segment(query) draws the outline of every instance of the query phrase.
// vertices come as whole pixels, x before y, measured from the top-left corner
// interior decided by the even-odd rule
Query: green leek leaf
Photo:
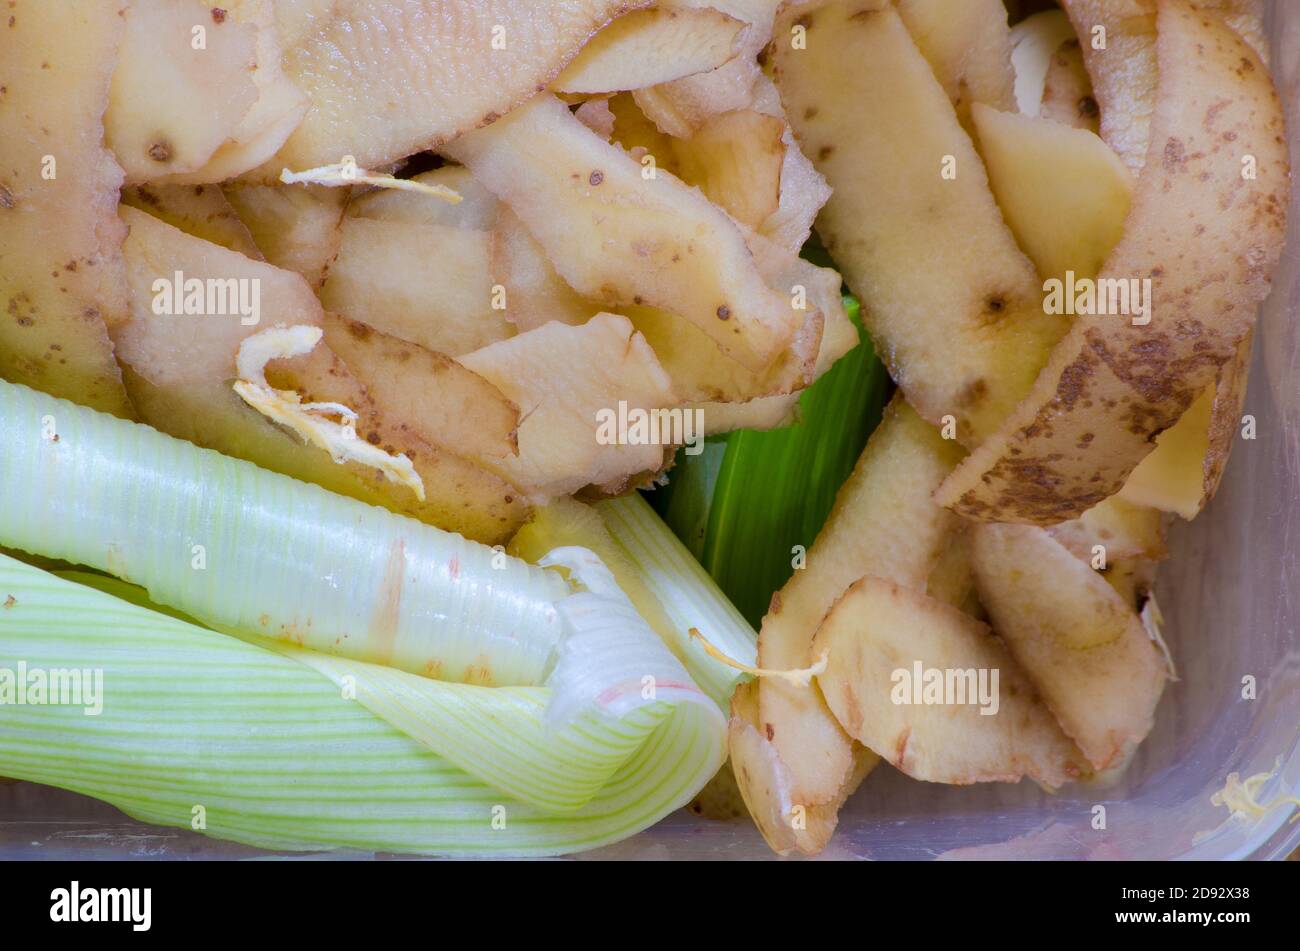
[[[845,305],[858,330],[862,341],[801,396],[799,423],[767,432],[743,430],[707,440],[703,453],[691,457],[680,451],[666,486],[647,494],[653,506],[750,623],[758,628],[772,596],[792,574],[799,546],[809,547],[830,513],[837,491],[851,472],[882,412],[890,389],[889,377],[861,327],[858,301],[846,296]]]

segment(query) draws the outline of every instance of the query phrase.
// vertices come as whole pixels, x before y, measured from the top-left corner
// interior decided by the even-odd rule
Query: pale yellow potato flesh
[[[445,355],[393,337],[340,315],[324,314],[324,341],[365,384],[372,399],[386,418],[410,427],[423,441],[435,447],[469,458],[500,458],[517,452],[516,430],[520,411],[496,387]]]
[[[712,8],[688,9],[661,6],[631,12],[617,19],[594,36],[551,85],[556,92],[592,94],[634,90],[717,69],[735,57],[738,51],[737,37],[747,24]]]
[[[250,233],[263,256],[274,266],[299,273],[316,290],[322,286],[329,266],[339,254],[342,238],[341,223],[348,198],[347,190],[311,185],[229,185],[224,188],[225,196]]]
[[[1075,28],[1100,111],[1100,134],[1133,173],[1138,175],[1146,160],[1150,138],[1150,128],[1155,102],[1158,67],[1156,53],[1156,0],[1062,0],[1062,5]]]
[[[675,142],[681,179],[700,188],[706,197],[749,228],[757,229],[779,209],[782,175],[786,152],[782,139],[786,126],[780,119],[752,110],[738,110],[709,119],[688,139]]]
[[[809,240],[815,219],[830,197],[831,190],[825,179],[799,147],[780,100],[779,91],[770,79],[763,75],[755,85],[753,95],[753,110],[778,118],[783,125],[782,142],[784,152],[780,174],[780,191],[777,209],[758,228],[759,233],[796,255]]]
[[[964,522],[952,527],[940,551],[939,558],[926,581],[925,592],[930,598],[948,604],[984,621],[976,593],[971,552],[971,533]]]
[[[973,528],[975,570],[981,599],[995,628],[1067,734],[1079,746],[1095,769],[1102,770],[1118,762],[1151,731],[1157,704],[1168,676],[1165,662],[1130,605],[1098,574],[1039,527],[1015,525],[980,525]]]
[[[1031,118],[975,104],[973,116],[993,192],[1018,243],[1034,263],[1040,277],[1064,280],[1070,270],[1078,277],[1095,278],[1121,237],[1131,201],[1134,180],[1115,154],[1097,135],[1044,118]]]
[[[430,194],[397,189],[379,188],[367,193],[354,195],[347,204],[348,216],[478,230],[491,230],[495,224],[500,204],[493,194],[474,180],[469,171],[461,166],[449,165],[413,176],[412,181],[428,186],[449,188],[460,196],[460,201],[453,203]]]
[[[743,404],[799,392],[811,384],[859,342],[857,332],[844,309],[840,275],[832,269],[818,267],[753,232],[746,238],[764,277],[773,288],[789,288],[791,305],[803,323],[792,346],[768,369],[756,374],[727,358],[709,338],[685,320],[667,312],[643,308],[627,308],[626,314],[646,337],[673,380],[676,394],[685,401],[706,404],[705,423],[708,432],[722,432],[732,414],[726,413],[716,420],[718,404]],[[749,411],[763,417],[769,412],[756,406]]]
[[[1190,521],[1200,510],[1205,493],[1203,464],[1209,449],[1209,431],[1216,390],[1213,386],[1200,394],[1176,424],[1158,436],[1155,449],[1141,461],[1125,482],[1117,497],[1133,503],[1175,513]]]
[[[896,0],[896,9],[920,51],[929,63],[952,103],[964,128],[970,129],[970,109],[975,102],[1003,110],[1015,109],[1014,74],[1011,61],[1012,44],[1003,0]]]
[[[283,45],[286,50],[299,46],[313,34],[321,32],[333,19],[341,0],[273,0],[276,25]]]
[[[1160,560],[1167,556],[1162,513],[1156,508],[1137,504],[1120,495],[1110,497],[1092,508],[1076,519],[1053,526],[1048,531],[1053,538],[1083,562],[1088,563],[1098,562],[1097,568],[1106,567],[1117,561],[1135,559]]]
[[[605,101],[615,120],[614,130],[606,139],[620,145],[641,162],[647,154],[653,158],[655,166],[677,174],[676,153],[676,139],[660,131],[648,117],[630,94],[618,94]]]
[[[986,625],[955,608],[888,580],[866,576],[852,585],[821,623],[812,650],[828,657],[827,670],[816,678],[829,707],[848,734],[914,779],[944,783],[1015,782],[1026,776],[1053,789],[1087,774],[1081,754],[1063,732],[1005,646]],[[979,703],[944,697],[939,703],[896,702],[895,690],[903,688],[895,672],[913,672],[918,662],[924,671],[986,671],[998,671],[996,712],[985,716]]]
[[[704,402],[686,403],[688,409],[703,409],[706,435],[720,434],[739,429],[766,431],[793,424],[798,421],[799,393],[788,395],[761,397],[745,402]]]
[[[1100,135],[1100,112],[1084,62],[1080,42],[1072,36],[1052,54],[1045,80],[1042,98],[1038,113],[1040,117]]]
[[[445,226],[366,218],[345,217],[341,225],[342,235],[339,253],[330,265],[319,297],[326,308],[427,349],[457,357],[513,335],[503,309],[495,309],[491,268],[491,233]]]
[[[733,695],[728,728],[728,745],[731,757],[730,767],[747,810],[769,847],[779,854],[801,853],[811,855],[819,853],[828,843],[835,829],[840,808],[879,762],[879,757],[859,746],[855,746],[852,771],[832,800],[822,805],[806,806],[792,800],[789,774],[772,744],[760,732],[756,693],[758,684],[750,682],[739,686]]]
[[[1253,333],[1242,340],[1237,352],[1220,370],[1216,384],[1200,394],[1175,425],[1157,437],[1156,448],[1134,469],[1118,496],[1134,503],[1174,513],[1186,520],[1193,519],[1216,494],[1233,445],[1239,436],[1253,342]]]
[[[106,141],[125,171],[127,184],[149,182],[169,175],[194,172],[204,165],[233,134],[259,96],[253,78],[257,60],[257,27],[216,13],[199,0],[133,0],[125,14],[126,28],[110,90],[109,105],[104,117]]]
[[[405,421],[389,419],[351,370],[322,342],[306,357],[267,365],[271,384],[299,390],[313,399],[343,403],[360,415],[356,431],[367,438],[373,434],[387,451],[407,454],[424,484],[426,499],[420,502],[408,486],[387,481],[378,470],[351,461],[337,465],[326,451],[307,444],[246,405],[234,391],[236,353],[243,340],[275,323],[323,325],[326,318],[309,286],[299,275],[251,259],[182,232],[138,210],[124,207],[120,213],[131,229],[124,247],[132,295],[132,318],[115,333],[128,387],[144,422],[177,437],[490,544],[504,541],[528,515],[522,492],[469,460],[426,444]],[[181,270],[187,278],[258,279],[264,320],[258,325],[246,325],[233,315],[159,315],[152,312],[153,282]]]
[[[851,584],[868,573],[891,578],[918,591],[924,589],[956,520],[931,500],[931,494],[960,458],[962,449],[954,442],[945,440],[897,396],[889,407],[854,470],[837,495],[835,506],[807,555],[806,568],[797,571],[773,599],[759,636],[759,667],[782,670],[808,667],[820,654],[810,648],[814,633],[826,614]],[[829,712],[818,689],[766,678],[759,685],[761,728],[789,772],[793,802],[809,806],[832,802],[853,765],[852,743]]]
[[[824,367],[857,342],[833,343],[827,335],[822,335],[823,346],[818,350],[815,336],[797,341],[796,346],[769,371],[755,375],[729,361],[712,343],[690,324],[671,314],[643,309],[628,309],[628,316],[646,337],[674,381],[674,390],[684,401],[712,408],[705,415],[707,432],[724,432],[713,408],[755,405],[766,399],[780,399],[788,395],[795,397],[825,371]],[[822,317],[804,324],[813,332],[820,328]]]
[[[1249,337],[1239,348],[1237,356],[1219,372],[1227,387],[1221,395],[1204,392],[1176,425],[1158,438],[1156,448],[1139,466],[1130,479],[1136,482],[1127,497],[1190,519],[1198,513],[1217,490],[1239,417],[1249,365],[1251,347]],[[1142,146],[1147,142],[1150,112],[1154,108],[1155,84],[1148,76],[1137,77],[1129,68],[1114,71],[1115,58],[1107,60],[1096,50],[1086,62],[1111,97],[1106,106],[1139,119],[1132,127],[1124,126],[1124,114],[1117,118],[1108,131],[1134,152],[1129,164],[1139,173],[1147,158]],[[1204,0],[1195,6],[1221,11],[1226,22],[1258,53],[1265,65],[1268,61],[1268,45],[1263,33],[1263,0]],[[1135,28],[1132,22],[1121,27],[1127,33],[1121,42],[1139,65],[1155,63],[1155,36],[1144,19]],[[1085,0],[1072,10],[1079,27],[1106,25],[1106,9],[1095,4],[1094,0]],[[1145,18],[1155,17],[1155,0],[1134,0]],[[1209,431],[1220,435],[1211,446]],[[1208,423],[1202,412],[1214,414]]]
[[[1016,23],[1010,30],[1011,56],[1015,82],[1014,98],[1017,111],[1026,116],[1038,116],[1043,103],[1048,76],[1051,69],[1053,55],[1066,41],[1075,37],[1075,31],[1067,16],[1060,9],[1050,9],[1035,13]]]
[[[859,343],[858,331],[849,318],[842,295],[843,277],[832,268],[822,268],[789,251],[778,242],[761,234],[749,233],[747,243],[761,272],[769,285],[787,295],[787,304],[804,317],[805,324],[795,339],[815,340],[814,330],[806,325],[815,321],[820,323],[820,344],[817,349],[810,382],[829,370],[833,363]]]
[[[612,139],[616,119],[610,107],[608,98],[593,97],[585,100],[574,112],[575,117],[594,132],[607,141]]]
[[[1147,159],[1156,100],[1158,68],[1156,45],[1157,0],[1060,0],[1080,38],[1081,50],[1100,109],[1100,133],[1135,175],[1140,173]],[[1246,40],[1267,64],[1267,50],[1262,31],[1262,4],[1257,0],[1193,0],[1188,6],[1220,13],[1231,28]]]
[[[1044,314],[1041,289],[1032,264],[1016,245],[989,188],[985,170],[944,91],[894,11],[886,5],[813,2],[783,12],[775,32],[782,36],[801,24],[806,31],[807,49],[793,49],[787,42],[773,45],[775,77],[799,141],[834,190],[818,221],[818,233],[864,306],[863,319],[891,373],[920,415],[937,425],[952,416],[961,441],[972,446],[991,433],[1027,392],[1066,325],[1060,317]],[[955,162],[955,178],[944,178],[945,156]]]
[[[742,403],[768,396],[790,394],[802,390],[812,381],[817,352],[817,340],[800,341],[765,371],[754,373],[727,357],[709,337],[687,320],[664,310],[642,307],[622,308],[623,313],[646,339],[673,381],[674,389],[680,399],[694,403]],[[819,326],[810,321],[804,324],[814,330]]]
[[[285,74],[310,97],[311,108],[271,163],[298,170],[336,163],[351,154],[361,168],[377,169],[416,152],[438,147],[465,132],[494,122],[550,83],[593,35],[621,14],[646,4],[640,0],[477,0],[467,3],[415,3],[402,0],[365,0],[324,11],[301,27],[298,42],[284,56]]]
[[[753,103],[754,90],[763,74],[756,59],[772,37],[773,18],[780,0],[664,0],[664,6],[681,11],[711,8],[746,23],[748,28],[739,37],[740,47],[736,56],[729,62],[713,71],[634,91],[637,103],[664,133],[685,138],[711,117],[735,110],[749,108]]]
[[[519,331],[523,332],[553,321],[574,325],[583,324],[600,311],[600,307],[582,298],[560,276],[542,248],[530,234],[515,214],[505,205],[499,205],[492,231],[490,262],[492,276],[505,293],[504,317]]]
[[[131,318],[113,332],[119,359],[147,382],[169,389],[183,387],[188,379],[233,382],[236,378],[236,354],[243,339],[277,324],[321,326],[323,314],[314,293],[300,276],[186,233],[161,220],[135,208],[123,205],[118,212],[130,231],[123,246],[131,295]],[[257,324],[227,305],[227,313],[175,314],[168,307],[157,313],[154,305],[160,291],[154,287],[157,280],[172,281],[177,270],[189,281],[227,280],[257,282],[259,315]],[[170,289],[162,291],[166,303]]]
[[[284,47],[276,21],[276,0],[203,0],[204,4],[238,23],[253,24],[257,30],[255,49],[256,63],[251,76],[258,97],[224,142],[201,168],[191,172],[165,176],[159,180],[179,184],[200,184],[224,181],[246,173],[260,166],[279,150],[306,113],[309,104],[306,94],[285,76],[281,63]]]
[[[777,207],[755,228],[759,234],[796,255],[810,238],[814,220],[830,195],[830,189],[825,180],[800,149],[788,122],[776,86],[765,76],[759,76],[748,99],[753,105],[736,111],[740,113],[755,112],[780,122],[782,155],[778,175]],[[648,153],[659,168],[665,169],[693,184],[701,184],[691,178],[692,169],[680,159],[695,134],[694,128],[685,128],[682,139],[674,139],[660,131],[630,95],[618,95],[606,101],[615,123],[613,132],[607,138],[618,142],[639,160]],[[720,113],[700,120],[700,129],[705,132],[711,123],[732,113]],[[757,194],[772,194],[764,185]],[[752,199],[746,194],[744,201],[748,204]]]
[[[187,233],[255,259],[264,259],[249,230],[217,185],[187,185],[151,184],[130,187],[122,191],[121,203],[145,212]]]
[[[580,490],[590,484],[605,484],[648,471],[660,471],[670,448],[659,444],[603,444],[597,440],[598,413],[626,403],[628,410],[648,411],[676,406],[670,380],[647,343],[624,317],[600,313],[578,328],[553,322],[462,356],[458,362],[493,384],[521,410],[518,432],[518,456],[491,462],[493,470],[525,490],[536,503]]]
[[[645,306],[665,308],[692,321],[733,359],[754,370],[766,369],[794,339],[799,323],[785,294],[767,286],[736,223],[697,192],[663,170],[651,175],[624,150],[606,142],[576,119],[559,99],[543,94],[503,119],[448,146],[446,150],[512,209],[543,248],[565,281],[583,296],[608,307]]]
[[[1282,111],[1266,71],[1250,47],[1212,15],[1171,4],[1161,7],[1159,38],[1160,83],[1149,158],[1138,182],[1124,237],[1103,269],[1103,279],[1151,279],[1155,306],[1150,324],[1137,326],[1124,316],[1080,315],[1022,405],[964,462],[939,492],[940,501],[974,520],[1053,524],[1076,516],[1119,490],[1162,432],[1174,424],[1235,354],[1254,321],[1256,309],[1269,291],[1271,273],[1282,249],[1289,178]],[[1243,176],[1243,156],[1254,162],[1258,178]]]
[[[0,29],[0,70],[5,91],[0,97],[0,265],[0,377],[125,418],[133,415],[106,327],[119,324],[128,318],[127,286],[120,248],[126,231],[115,212],[124,174],[103,144],[102,118],[125,21],[114,4],[54,4],[43,0],[19,0],[5,11],[13,23]]]

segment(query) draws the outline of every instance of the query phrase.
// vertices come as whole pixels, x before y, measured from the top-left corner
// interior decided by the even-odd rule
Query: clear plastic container
[[[1070,787],[1051,797],[1030,784],[953,787],[915,782],[884,766],[873,773],[845,809],[825,858],[913,859],[946,858],[1039,859],[1278,859],[1300,846],[1300,822],[1288,823],[1292,809],[1279,807],[1257,822],[1228,821],[1227,809],[1210,804],[1230,773],[1277,772],[1259,799],[1300,795],[1300,202],[1293,192],[1289,241],[1272,297],[1263,310],[1245,412],[1255,417],[1257,439],[1237,442],[1221,492],[1198,521],[1176,526],[1157,592],[1181,680],[1169,686],[1158,710],[1155,729],[1120,782],[1106,789]],[[269,853],[179,830],[135,823],[112,807],[71,793],[22,783],[0,783],[0,859],[169,858],[258,857]],[[768,858],[772,856],[749,821],[706,821],[681,811],[638,836],[579,858]],[[1271,0],[1270,22],[1275,72],[1290,115],[1292,155],[1300,138],[1300,1]],[[1249,675],[1257,681],[1257,700],[1242,699],[1242,680]],[[1094,829],[1095,806],[1105,805],[1106,829]]]

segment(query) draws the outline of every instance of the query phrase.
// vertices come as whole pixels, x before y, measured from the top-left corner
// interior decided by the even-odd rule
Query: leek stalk
[[[552,604],[568,590],[557,575],[455,535],[159,433],[17,385],[0,383],[0,496],[5,502],[0,544],[108,572],[143,586],[153,601],[183,611],[210,626],[270,637],[329,653],[370,660],[443,680],[496,685],[538,685],[549,669],[562,630]]]
[[[312,654],[335,677],[335,683],[299,659],[310,652],[281,645],[291,656],[185,622],[0,555],[0,655],[1,668],[102,670],[103,712],[89,717],[80,706],[0,703],[0,775],[53,785],[103,799],[144,822],[189,828],[250,845],[285,850],[353,849],[438,854],[550,855],[595,847],[635,834],[682,805],[715,773],[723,758],[722,716],[712,702],[660,700],[631,706],[620,718],[604,712],[569,733],[565,762],[581,775],[571,780],[566,767],[549,774],[534,766],[522,744],[553,734],[542,721],[553,689],[452,685],[335,656]],[[621,760],[585,804],[563,812],[523,802],[430,748],[423,740],[442,728],[435,715],[447,692],[498,696],[502,720],[519,735],[516,765],[522,777],[532,774],[538,788],[582,785],[592,764]],[[388,720],[364,703],[366,689],[399,714]],[[356,677],[356,701],[339,683]],[[648,645],[629,661],[639,674]]]
[[[449,853],[549,854],[597,845],[635,832],[685,803],[724,761],[725,721],[717,698],[705,694],[594,554],[563,547],[545,559],[573,579],[423,525],[19,386],[0,383],[0,491],[10,504],[0,525],[0,543],[144,582],[147,592],[80,570],[61,578],[0,555],[0,667],[101,670],[105,682],[103,713],[91,717],[72,707],[0,704],[0,775],[58,785],[104,799],[147,821],[186,826],[200,806],[208,833],[270,848],[351,847]],[[446,681],[459,658],[496,686]],[[201,567],[183,547],[200,536],[208,540]],[[365,782],[341,780],[351,761]]]

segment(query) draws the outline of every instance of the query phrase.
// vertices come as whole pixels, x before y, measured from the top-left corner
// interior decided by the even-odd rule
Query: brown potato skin
[[[1023,403],[996,434],[974,452],[939,491],[938,499],[968,519],[1051,525],[1074,517],[1118,491],[1164,430],[1172,426],[1236,353],[1268,291],[1285,233],[1289,172],[1282,109],[1265,68],[1254,51],[1216,16],[1174,3],[1161,3],[1158,44],[1162,81],[1152,128],[1151,147],[1122,240],[1103,270],[1103,278],[1152,279],[1153,313],[1150,324],[1139,327],[1123,316],[1080,316]],[[1257,179],[1243,176],[1247,154],[1257,163]]]
[[[121,247],[126,230],[114,214],[124,174],[104,145],[102,118],[125,22],[112,4],[56,4],[33,0],[8,2],[0,25],[0,377],[122,418],[136,418],[121,379],[109,332],[128,318],[128,305]]]
[[[1114,766],[1151,731],[1154,712],[1169,676],[1166,666],[1129,600],[1101,575],[1043,530],[1030,526],[985,524],[973,528],[973,563],[979,594],[999,635],[1064,730],[1098,771]]]

